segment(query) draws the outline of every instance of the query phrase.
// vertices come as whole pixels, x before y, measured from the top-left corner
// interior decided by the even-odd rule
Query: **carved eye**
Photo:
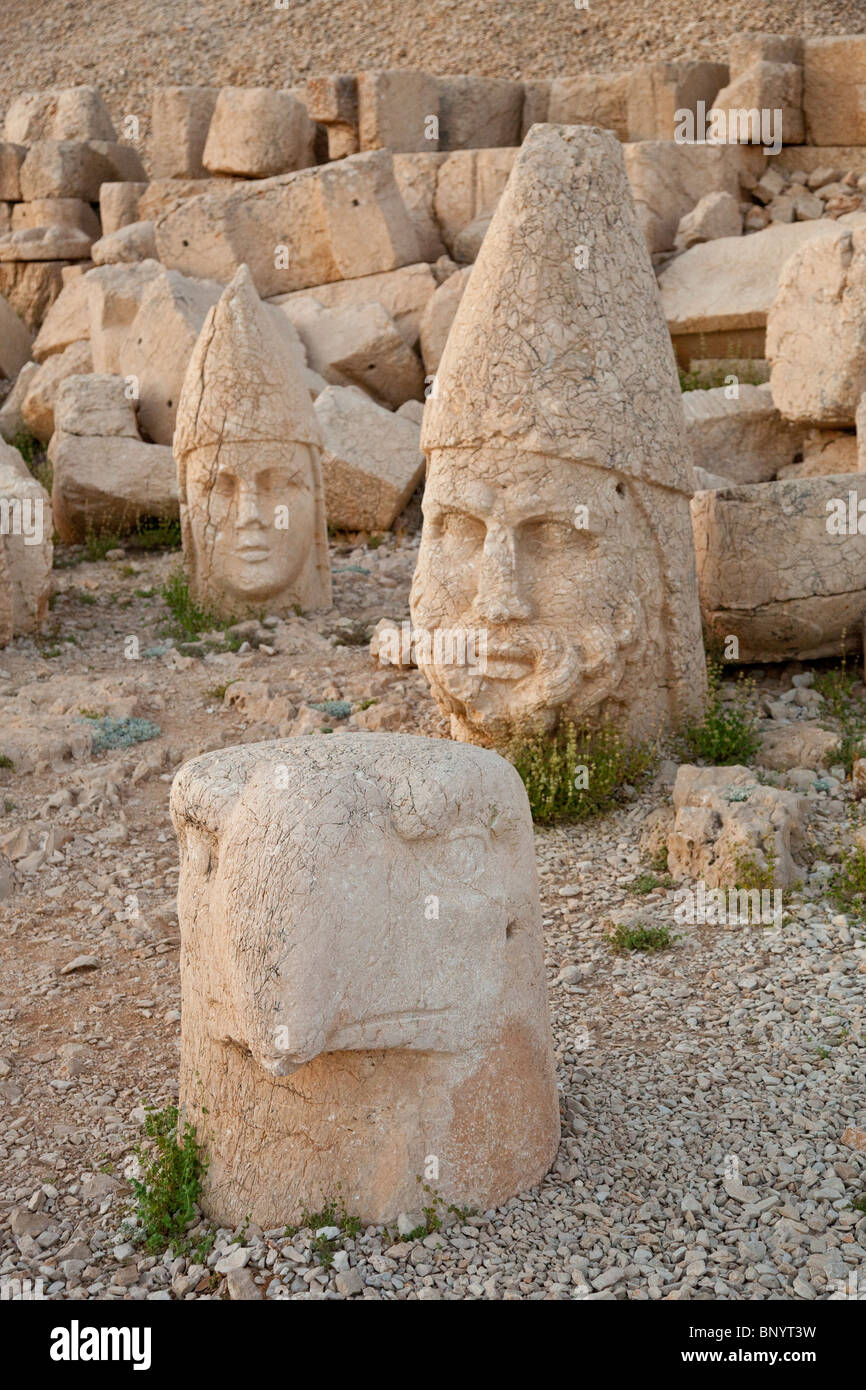
[[[449,512],[441,515],[437,523],[437,529],[444,538],[458,544],[472,546],[480,549],[484,544],[486,529],[483,523],[476,518],[460,512]]]
[[[521,541],[530,547],[542,549],[561,548],[571,544],[584,533],[563,521],[551,519],[536,519],[526,523],[521,527],[520,534]]]
[[[200,833],[193,832],[188,835],[186,849],[188,867],[197,876],[206,877],[214,871],[217,865],[216,843]]]
[[[235,475],[222,471],[217,474],[214,484],[214,490],[217,495],[229,499],[233,498],[235,491],[236,480]]]
[[[489,863],[489,843],[487,838],[481,831],[468,831],[454,836],[443,845],[443,869],[458,882],[471,883],[477,880],[484,872]]]

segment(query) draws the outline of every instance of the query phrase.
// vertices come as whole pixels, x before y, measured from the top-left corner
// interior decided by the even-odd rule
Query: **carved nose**
[[[242,526],[252,524],[262,524],[259,509],[259,500],[256,488],[241,481],[239,488],[238,499],[237,525]]]
[[[476,617],[495,623],[499,623],[530,618],[531,607],[521,598],[516,570],[516,560],[513,534],[504,527],[491,523],[488,527],[480,563],[478,585],[473,607]]]

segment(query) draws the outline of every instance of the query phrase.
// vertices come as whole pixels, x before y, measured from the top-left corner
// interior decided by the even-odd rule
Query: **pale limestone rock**
[[[436,217],[434,206],[437,187],[438,170],[448,156],[444,153],[410,153],[396,153],[393,158],[394,177],[408,215],[417,236],[420,256],[425,262],[432,263],[445,253],[445,247]]]
[[[0,261],[0,292],[34,335],[37,331],[48,310],[63,288],[65,271],[70,269],[70,261]],[[78,267],[86,267],[88,262],[77,262]]]
[[[866,103],[863,98],[866,87],[866,34],[805,39],[803,49],[803,67],[804,81],[803,100],[808,144],[815,146],[865,145],[866,141]]]
[[[796,35],[785,35],[766,33],[762,31],[744,31],[731,34],[727,44],[728,64],[732,78],[759,62],[803,65],[803,39]]]
[[[575,125],[588,124],[611,130],[623,142],[629,140],[628,117],[628,97],[631,74],[627,72],[611,73],[588,73],[554,79],[550,86],[548,111],[544,119],[552,123]]]
[[[119,370],[120,349],[148,291],[154,283],[165,276],[165,270],[156,260],[139,263],[95,268],[86,276],[89,316],[89,336],[92,346],[94,370],[98,372],[114,372]]]
[[[799,722],[767,729],[760,736],[760,747],[756,760],[760,766],[781,772],[796,768],[809,768],[817,771],[828,767],[838,760],[840,735],[819,727],[813,722]]]
[[[728,192],[714,192],[703,196],[693,209],[680,220],[675,239],[675,249],[684,250],[694,245],[724,237],[739,237],[742,232],[742,217],[738,199]]]
[[[20,168],[26,153],[26,146],[6,141],[0,141],[0,199],[16,202],[21,199],[20,176]]]
[[[89,342],[71,343],[64,351],[49,356],[33,375],[22,403],[21,412],[25,426],[41,443],[48,444],[54,432],[54,404],[59,386],[68,376],[86,374],[92,370],[92,359]]]
[[[326,309],[312,296],[286,302],[281,307],[297,331],[306,349],[309,367],[333,385],[358,385],[380,403],[395,408],[408,399],[421,397],[424,381],[421,363],[380,303],[364,303]]]
[[[13,208],[10,227],[12,231],[55,225],[75,227],[86,233],[91,239],[98,238],[101,230],[98,217],[89,204],[78,198],[44,198],[16,204]]]
[[[32,335],[1,293],[0,296],[0,375],[13,379],[31,356]]]
[[[438,369],[452,323],[472,272],[472,266],[466,266],[451,276],[437,289],[428,302],[421,322],[420,341],[425,371],[432,375]]]
[[[259,294],[270,296],[341,279],[356,278],[418,262],[418,241],[394,180],[390,153],[383,150],[358,155],[332,164],[254,182],[228,192],[184,199],[156,220],[156,234],[160,260],[167,266],[225,283],[242,264],[248,264]]]
[[[856,434],[852,432],[812,429],[805,431],[803,441],[803,456],[802,461],[780,468],[776,475],[777,479],[838,475],[860,472]]]
[[[709,192],[726,192],[736,199],[739,195],[740,176],[751,168],[760,170],[765,162],[762,152],[747,147],[682,144],[668,139],[642,141],[625,145],[623,149],[631,192],[635,200],[639,221],[651,253],[661,253],[672,249],[680,220]]]
[[[352,389],[330,386],[316,399],[315,409],[323,438],[322,468],[328,524],[343,530],[378,532],[389,528],[408,501],[424,474],[424,458],[420,451],[420,429],[415,421],[385,410]]]
[[[104,236],[139,220],[138,202],[149,186],[146,182],[106,182],[101,185],[99,198],[101,228]]]
[[[437,282],[429,266],[423,262],[388,272],[317,286],[313,297],[325,308],[342,308],[362,304],[379,303],[392,319],[409,347],[416,347],[419,341],[422,318],[429,302],[437,287]],[[290,306],[294,302],[309,296],[310,291],[297,291],[287,295],[275,296],[271,302],[283,306]],[[285,312],[290,313],[290,308],[286,307]]]
[[[667,840],[668,866],[674,878],[700,879],[710,888],[734,888],[757,871],[771,876],[776,887],[785,888],[805,876],[792,857],[801,850],[808,816],[808,802],[800,794],[759,784],[752,769],[741,766],[707,768],[685,765],[679,767],[673,791],[675,822]]]
[[[153,221],[136,221],[102,237],[93,243],[90,254],[95,265],[126,263],[137,263],[145,260],[158,258]]]
[[[855,413],[855,418],[858,464],[857,471],[866,473],[866,391],[859,399]]]
[[[364,1222],[391,1222],[418,1201],[418,1181],[433,1154],[439,1162],[435,1189],[444,1201],[485,1211],[540,1182],[556,1155],[559,1131],[531,821],[525,792],[513,767],[489,751],[404,735],[350,734],[297,738],[219,750],[186,763],[174,779],[170,806],[182,856],[179,895],[184,1023],[180,1101],[206,1147],[209,1163],[201,1204],[208,1216],[231,1227],[248,1217],[266,1229],[314,1210],[333,1192]]]
[[[49,310],[32,345],[32,357],[37,362],[41,362],[50,356],[63,351],[73,343],[87,339],[90,335],[90,317],[89,306],[91,287],[86,277],[81,276],[66,284]]]
[[[731,397],[731,386],[683,392],[682,399],[689,443],[695,465],[711,473],[719,473],[735,483],[755,483],[768,481],[775,477],[779,469],[792,463],[803,446],[803,429],[783,419],[768,390],[748,384],[739,384],[736,397]]]
[[[352,74],[329,74],[315,76],[308,79],[305,88],[305,98],[308,114],[313,121],[327,125],[338,125],[357,126],[358,112],[358,101],[357,78]]]
[[[25,429],[21,409],[34,374],[40,369],[34,360],[23,365],[16,378],[14,386],[0,408],[0,438],[11,443],[21,430]]]
[[[97,87],[78,86],[22,94],[11,102],[6,115],[4,133],[6,140],[28,145],[42,139],[70,141],[86,141],[91,140],[116,141],[116,133],[106,106]]]
[[[520,142],[523,105],[523,88],[520,82],[499,78],[458,75],[438,78],[439,104],[439,149],[454,150],[515,146]]]
[[[517,148],[458,152],[448,155],[438,170],[433,210],[445,245],[452,251],[456,239],[463,230],[479,218],[490,216],[495,210],[507,182],[517,154]]]
[[[150,143],[149,147],[151,172],[154,179],[175,178],[201,178],[205,173],[202,158],[210,123],[218,96],[218,88],[174,86],[155,90],[152,103]]]
[[[673,140],[679,124],[679,113],[686,109],[696,113],[698,101],[703,102],[703,110],[711,108],[718,91],[729,79],[728,65],[710,62],[666,62],[662,61],[642,65],[630,73],[627,104],[628,136],[629,141]]]
[[[740,661],[757,662],[839,657],[841,651],[859,651],[866,584],[866,535],[848,529],[849,493],[854,492],[854,527],[857,523],[855,478],[844,476],[777,481],[698,493],[691,503],[702,615],[710,637],[738,636]],[[835,517],[845,511],[845,534],[839,534]]]
[[[5,446],[0,453],[0,544],[5,554],[5,583],[11,590],[13,636],[27,635],[38,631],[48,612],[53,556],[53,524],[50,500],[45,490],[29,472],[17,451]]]
[[[166,178],[153,180],[139,197],[136,220],[150,220],[156,222],[160,216],[184,200],[210,193],[223,195],[232,189],[245,187],[250,181],[225,177],[204,177],[177,179]]]
[[[435,151],[439,147],[438,134],[433,135],[429,117],[439,117],[439,88],[437,78],[425,72],[398,69],[394,70],[371,70],[360,72],[357,79],[359,144],[362,151],[386,149],[396,152]]]
[[[63,434],[85,437],[124,437],[139,439],[134,402],[130,397],[123,377],[94,373],[68,377],[58,387],[55,402],[55,429]]]
[[[49,225],[22,229],[8,233],[0,237],[0,261],[29,261],[50,262],[60,260],[85,260],[89,258],[93,237],[79,228],[66,225]]]
[[[202,159],[205,169],[212,173],[233,175],[251,178],[262,178],[309,167],[315,163],[314,150],[315,127],[302,103],[288,92],[264,88],[224,87],[219,93],[210,123]]]
[[[144,519],[176,520],[178,516],[178,498],[176,469],[171,449],[126,436],[79,436],[56,431],[51,440],[48,453],[53,466],[52,504],[56,529],[65,543],[83,543],[89,534],[124,533],[132,530]]]
[[[21,192],[24,199],[70,197],[79,198],[91,203],[98,201],[100,187],[103,181],[117,179],[116,167],[109,157],[108,150],[120,148],[82,142],[50,140],[45,139],[31,143],[20,169]]]
[[[866,214],[852,214],[848,219],[837,221],[824,220],[789,224],[774,224],[746,238],[726,238],[694,246],[667,265],[658,276],[662,305],[672,337],[695,338],[696,347],[701,334],[725,333],[735,340],[746,341],[749,331],[759,331],[761,340],[779,287],[781,274],[789,258],[807,243],[840,240],[852,226],[866,224]],[[774,387],[774,396],[783,414],[788,414]]]
[[[707,119],[712,122],[716,112],[729,112],[772,111],[774,122],[781,120],[778,130],[785,145],[801,144],[805,137],[803,106],[803,72],[799,64],[758,60],[738,73],[729,84],[719,91]],[[744,141],[748,140],[750,127],[744,120],[745,132],[740,126],[741,118],[738,114],[738,133]],[[782,113],[780,118],[774,114],[778,111]]]
[[[718,474],[709,472],[696,464],[693,469],[695,491],[712,490],[734,486],[732,479]]]
[[[612,134],[582,127],[536,126],[523,144],[457,312],[424,414],[421,445],[428,457],[423,533],[410,604],[414,625],[427,631],[463,629],[488,635],[484,667],[418,660],[457,737],[492,743],[524,722],[550,728],[562,714],[582,723],[605,719],[635,738],[677,722],[702,705],[705,678],[688,511],[693,482],[678,382],[651,266],[631,203],[619,144]]]
[[[184,551],[192,593],[207,609],[231,615],[266,605],[270,613],[329,606],[332,597],[320,460],[321,434],[302,372],[302,359],[281,313],[260,302],[247,267],[242,267],[206,318],[184,377],[174,442],[178,471]]]
[[[778,288],[768,314],[766,348],[771,367],[773,398],[786,418],[823,427],[854,426],[856,407],[866,387],[866,225],[848,228],[836,222],[837,235],[803,246],[787,260],[779,277]]]
[[[520,141],[522,143],[532,126],[539,123],[546,123],[550,120],[549,111],[552,83],[550,79],[525,79],[523,83],[523,105]]]

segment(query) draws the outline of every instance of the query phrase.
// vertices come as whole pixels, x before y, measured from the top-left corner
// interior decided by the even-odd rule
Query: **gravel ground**
[[[102,88],[116,121],[126,114],[148,115],[153,89],[170,84],[291,86],[318,72],[354,71],[369,66],[408,66],[440,73],[463,72],[492,76],[539,77],[631,66],[646,59],[725,58],[727,36],[742,29],[810,34],[857,33],[866,28],[862,0],[744,0],[698,8],[692,0],[669,0],[663,5],[639,4],[632,0],[589,0],[589,9],[577,9],[572,0],[545,0],[509,5],[497,0],[384,0],[373,6],[366,0],[132,0],[120,6],[113,0],[6,0],[3,9],[3,67],[0,76],[0,111],[21,91],[53,85],[96,84]]]
[[[782,926],[683,928],[671,948],[652,955],[611,953],[608,923],[672,924],[666,886],[634,881],[648,863],[642,840],[651,811],[669,805],[673,763],[664,762],[653,784],[600,821],[536,832],[564,1134],[558,1162],[542,1185],[495,1212],[452,1215],[422,1240],[373,1227],[350,1237],[330,1231],[333,1265],[324,1269],[313,1249],[314,1232],[220,1232],[198,1259],[142,1256],[128,1220],[145,1108],[175,1098],[180,1029],[175,844],[167,816],[167,788],[177,763],[199,750],[323,723],[309,701],[351,699],[359,726],[445,733],[419,673],[374,666],[364,640],[380,615],[404,619],[418,537],[369,548],[332,547],[336,609],[319,620],[271,624],[260,634],[270,649],[200,655],[158,650],[166,614],[156,591],[176,561],[171,554],[69,564],[58,571],[53,633],[6,647],[0,659],[0,716],[35,682],[56,709],[101,710],[134,692],[134,713],[160,725],[159,738],[27,778],[3,770],[1,841],[25,828],[43,848],[17,860],[17,891],[0,904],[0,1277],[41,1278],[51,1297],[114,1299],[218,1298],[515,1299],[838,1299],[866,1294],[866,1216],[852,1204],[865,1194],[866,1156],[841,1138],[848,1125],[866,1132],[866,1051],[863,992],[866,952],[863,924],[839,914],[825,898],[826,874],[851,837],[852,787],[830,778],[810,786],[811,831],[805,884],[786,895]],[[781,703],[797,666],[759,678],[753,699],[793,720],[822,719],[821,706]],[[132,674],[122,652],[127,635],[138,634],[144,655]],[[248,681],[240,701],[223,694],[225,684]],[[407,1212],[403,1234],[422,1219]]]

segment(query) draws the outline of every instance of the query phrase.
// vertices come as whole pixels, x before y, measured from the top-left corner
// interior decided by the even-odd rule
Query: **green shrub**
[[[723,701],[721,697],[721,665],[711,658],[708,662],[708,693],[706,707],[701,719],[687,725],[683,731],[683,736],[689,755],[694,759],[718,765],[749,764],[756,754],[760,744],[756,717],[747,706],[749,688],[741,676],[733,701]]]
[[[201,633],[225,626],[224,622],[198,605],[190,594],[187,576],[182,569],[178,568],[173,571],[161,589],[161,595],[173,618],[173,622],[170,626],[170,632],[176,639],[187,641],[194,639]]]
[[[831,900],[840,910],[861,919],[866,919],[866,852],[858,845],[844,852],[839,865],[830,878],[828,884],[828,893]]]
[[[580,730],[571,722],[563,722],[553,734],[518,735],[499,751],[514,765],[525,784],[534,820],[543,824],[564,820],[579,820],[605,812],[618,801],[623,785],[639,783],[652,770],[657,758],[656,744],[631,744],[609,726],[596,731]]]
[[[207,1159],[200,1151],[193,1126],[187,1122],[178,1138],[178,1110],[174,1105],[159,1111],[151,1110],[146,1119],[145,1132],[153,1147],[138,1146],[137,1153],[144,1175],[141,1180],[131,1180],[137,1203],[137,1212],[143,1227],[144,1246],[150,1253],[158,1253],[170,1248],[175,1255],[188,1252],[189,1244],[185,1239],[188,1228],[197,1218],[196,1204],[200,1196],[202,1182],[207,1170]]]
[[[97,532],[88,527],[84,542],[86,558],[91,561],[95,562],[103,560],[108,552],[121,547],[121,540],[117,532]]]
[[[854,761],[864,755],[864,743],[866,732],[863,721],[863,702],[853,694],[853,687],[859,679],[859,673],[848,668],[844,651],[839,666],[816,674],[813,688],[824,697],[826,713],[839,724],[839,745],[833,759],[842,765],[850,777]]]
[[[669,927],[663,926],[653,926],[647,927],[642,924],[631,926],[615,924],[609,934],[608,941],[611,949],[614,953],[619,954],[629,951],[653,953],[671,949],[673,945]]]

